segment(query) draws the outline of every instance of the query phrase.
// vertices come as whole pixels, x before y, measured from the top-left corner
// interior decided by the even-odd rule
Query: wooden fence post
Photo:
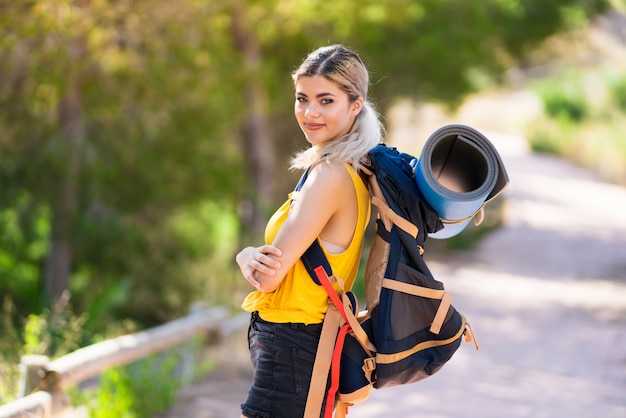
[[[45,373],[49,362],[49,357],[42,355],[25,355],[21,357],[21,362],[19,366],[20,374],[17,397],[22,398],[32,393],[36,389],[40,382],[45,377]]]

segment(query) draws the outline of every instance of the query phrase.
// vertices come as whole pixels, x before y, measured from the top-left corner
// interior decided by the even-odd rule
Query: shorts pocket
[[[292,360],[294,368],[294,385],[295,393],[299,396],[307,396],[311,380],[311,376],[313,367],[313,361],[311,361],[310,354],[297,348],[292,348]]]
[[[265,389],[271,389],[274,380],[275,368],[275,337],[274,333],[267,323],[260,322],[257,320],[251,322],[251,324],[248,334],[248,342],[252,364],[255,371],[255,385]]]

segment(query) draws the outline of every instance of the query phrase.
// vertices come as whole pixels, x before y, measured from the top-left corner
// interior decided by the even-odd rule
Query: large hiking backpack
[[[417,158],[382,144],[369,151],[369,160],[363,164],[362,170],[368,175],[372,202],[378,209],[375,233],[366,265],[365,280],[366,311],[357,313],[357,301],[350,292],[336,293],[330,282],[337,280],[343,288],[341,278],[335,278],[317,239],[301,258],[314,281],[325,287],[332,302],[326,316],[318,349],[305,417],[319,417],[330,369],[331,381],[327,396],[324,417],[331,417],[336,395],[338,402],[335,417],[343,417],[347,406],[367,399],[371,387],[379,388],[416,382],[437,372],[452,356],[458,348],[462,338],[478,347],[469,323],[451,304],[451,296],[445,292],[443,284],[435,279],[423,259],[424,243],[429,233],[434,233],[443,227],[438,216],[423,197],[414,179]],[[300,188],[306,179],[306,172],[296,188]]]

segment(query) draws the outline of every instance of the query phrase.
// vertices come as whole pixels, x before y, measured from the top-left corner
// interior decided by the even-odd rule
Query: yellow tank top
[[[323,322],[324,316],[328,306],[328,296],[323,287],[315,284],[306,270],[301,260],[298,260],[280,284],[273,292],[265,293],[258,291],[251,292],[246,298],[242,305],[243,309],[250,312],[258,311],[261,318],[267,321],[278,323],[298,323],[311,324]],[[358,215],[356,228],[351,243],[344,252],[336,254],[328,253],[322,244],[324,252],[332,268],[334,275],[343,279],[345,290],[351,289],[356,278],[362,250],[364,233],[370,218],[370,203],[368,190],[358,174],[351,165],[346,164],[355,188],[358,204]],[[271,244],[284,223],[289,211],[292,193],[288,200],[276,211],[267,224],[265,234],[265,240],[267,244]]]

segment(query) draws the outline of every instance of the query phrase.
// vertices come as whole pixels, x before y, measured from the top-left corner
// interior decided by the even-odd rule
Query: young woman
[[[340,45],[333,45],[312,51],[293,75],[295,87],[295,118],[311,146],[292,159],[292,168],[302,170],[312,167],[304,185],[296,198],[293,194],[268,221],[264,245],[244,248],[235,258],[245,278],[256,290],[248,295],[241,307],[252,313],[248,339],[254,371],[253,383],[246,401],[242,406],[242,417],[257,418],[295,418],[303,416],[322,324],[328,305],[328,297],[324,288],[315,284],[299,259],[314,240],[319,239],[335,274],[344,280],[346,290],[352,287],[357,274],[364,234],[370,215],[369,192],[358,172],[358,161],[382,140],[382,128],[377,114],[367,100],[369,81],[367,69],[356,53]]]

